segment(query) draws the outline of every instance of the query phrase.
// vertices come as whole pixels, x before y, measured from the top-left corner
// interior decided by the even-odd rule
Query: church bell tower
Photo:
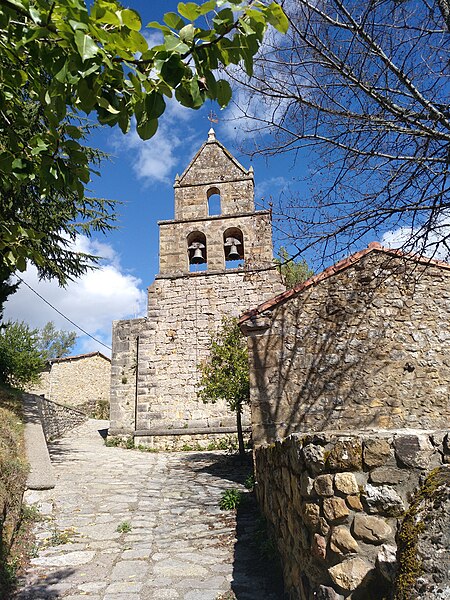
[[[204,404],[197,399],[198,364],[208,356],[211,333],[219,328],[223,316],[235,316],[285,290],[273,263],[271,211],[254,211],[254,169],[245,169],[216,138],[214,130],[210,129],[208,136],[181,176],[177,175],[174,183],[175,219],[158,222],[160,233],[160,269],[148,291],[148,309],[146,318],[114,322],[113,327],[111,406],[111,434],[132,434],[138,442],[161,448],[178,448],[186,444],[205,444],[235,431],[235,419],[224,403]]]

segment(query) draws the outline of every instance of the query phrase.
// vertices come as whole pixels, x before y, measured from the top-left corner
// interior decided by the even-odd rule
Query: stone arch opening
[[[193,231],[187,237],[187,248],[189,264],[189,271],[194,272],[207,269],[207,243],[205,234],[199,231]]]
[[[208,189],[207,193],[208,207],[208,216],[221,215],[221,200],[220,191],[217,187],[213,187]]]
[[[225,264],[227,268],[235,268],[242,265],[245,257],[243,232],[239,228],[233,227],[226,230],[223,235],[223,243],[225,259]]]

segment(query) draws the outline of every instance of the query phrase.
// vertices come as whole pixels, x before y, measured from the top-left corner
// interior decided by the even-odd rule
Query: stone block
[[[355,439],[351,440],[344,440],[336,442],[333,448],[330,452],[327,459],[327,466],[330,470],[337,471],[343,471],[362,470],[362,446],[360,441]]]
[[[320,506],[316,503],[307,502],[302,505],[302,518],[305,524],[310,531],[317,531],[320,525]]]
[[[365,487],[363,494],[364,502],[367,506],[368,512],[373,513],[379,513],[388,516],[399,516],[404,512],[405,508],[404,502],[397,492],[391,487],[386,485],[380,486],[374,486],[368,483]]]
[[[347,495],[354,495],[359,493],[359,488],[355,477],[353,473],[347,472],[343,472],[341,473],[336,473],[334,479],[334,484],[336,491],[342,494]]]
[[[302,456],[304,463],[306,467],[313,475],[317,475],[323,472],[325,468],[325,451],[323,447],[319,445],[308,444],[303,447],[302,452]]]
[[[397,546],[390,544],[383,544],[380,549],[377,555],[376,562],[376,566],[383,576],[388,581],[392,584],[395,580],[397,573],[397,559],[396,555],[397,551]]]
[[[311,547],[311,555],[317,559],[324,561],[326,559],[327,547],[327,543],[325,537],[317,533],[315,533],[312,540]]]
[[[335,553],[339,555],[345,555],[359,552],[359,547],[357,541],[353,537],[350,532],[348,528],[344,526],[334,526],[332,530],[330,538],[330,549]]]
[[[377,439],[373,440],[365,440],[363,448],[363,456],[365,467],[372,468],[382,466],[388,461],[392,454],[391,446],[388,440],[384,439]]]
[[[359,557],[354,557],[347,560],[334,566],[329,568],[328,571],[332,581],[343,590],[348,593],[356,589],[363,581],[372,569],[373,567],[369,562]]]
[[[359,495],[353,495],[351,496],[347,496],[346,498],[346,502],[349,507],[350,508],[355,511],[362,511],[363,507],[361,503]]]
[[[354,536],[368,543],[379,544],[389,539],[392,535],[392,529],[385,520],[379,517],[360,514],[356,514],[353,523],[352,529]]]
[[[323,509],[324,515],[328,522],[332,524],[339,522],[345,521],[348,516],[350,512],[345,502],[342,498],[336,497],[329,498],[325,498],[323,502]]]
[[[427,435],[400,435],[395,437],[394,441],[394,445],[396,457],[400,464],[407,467],[413,467],[421,469],[429,469],[432,455],[434,453],[434,449]]]
[[[333,479],[333,475],[329,474],[324,474],[316,477],[314,481],[314,489],[316,493],[320,496],[333,496],[334,494]]]
[[[405,469],[401,469],[394,467],[379,467],[372,470],[369,475],[369,482],[377,484],[388,484],[395,485],[404,482],[409,476],[409,472]]]

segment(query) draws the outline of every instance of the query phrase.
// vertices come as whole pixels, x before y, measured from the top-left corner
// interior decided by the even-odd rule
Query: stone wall
[[[110,392],[111,367],[109,359],[98,353],[82,355],[53,360],[47,370],[42,373],[40,382],[26,391],[31,393],[44,396],[48,399],[66,405],[84,408],[94,406],[99,402],[109,402]]]
[[[393,587],[396,575],[396,532],[404,514],[408,510],[413,492],[423,482],[426,471],[450,462],[449,435],[444,431],[410,431],[349,432],[324,432],[308,435],[294,434],[282,441],[255,449],[256,492],[263,512],[276,539],[284,571],[285,583],[291,600],[343,600],[382,600]]]
[[[446,427],[450,405],[450,269],[449,265],[427,264],[399,256],[392,252],[369,249],[346,261],[343,266],[336,265],[313,279],[295,294],[285,293],[281,302],[269,302],[265,310],[256,310],[241,324],[249,336],[249,348],[251,367],[251,396],[253,435],[257,444],[293,433],[338,429],[423,427],[432,429]]]
[[[235,427],[235,415],[229,411],[225,403],[205,404],[197,399],[197,386],[199,379],[198,364],[207,357],[211,331],[217,331],[223,315],[237,316],[245,309],[283,288],[277,271],[248,272],[243,269],[220,274],[198,273],[184,277],[158,278],[149,289],[148,315],[146,319],[114,322],[113,327],[113,344],[111,400],[111,435],[129,434],[135,431],[144,436],[144,430],[174,428]],[[248,415],[243,423],[250,423]]]
[[[40,396],[35,396],[46,441],[49,442],[59,438],[65,433],[85,421],[87,418],[86,414],[73,408],[51,401]]]

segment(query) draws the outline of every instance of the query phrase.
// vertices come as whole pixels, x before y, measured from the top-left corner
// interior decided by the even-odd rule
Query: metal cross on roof
[[[212,123],[218,123],[219,121],[217,114],[212,110],[211,110],[207,118]]]

